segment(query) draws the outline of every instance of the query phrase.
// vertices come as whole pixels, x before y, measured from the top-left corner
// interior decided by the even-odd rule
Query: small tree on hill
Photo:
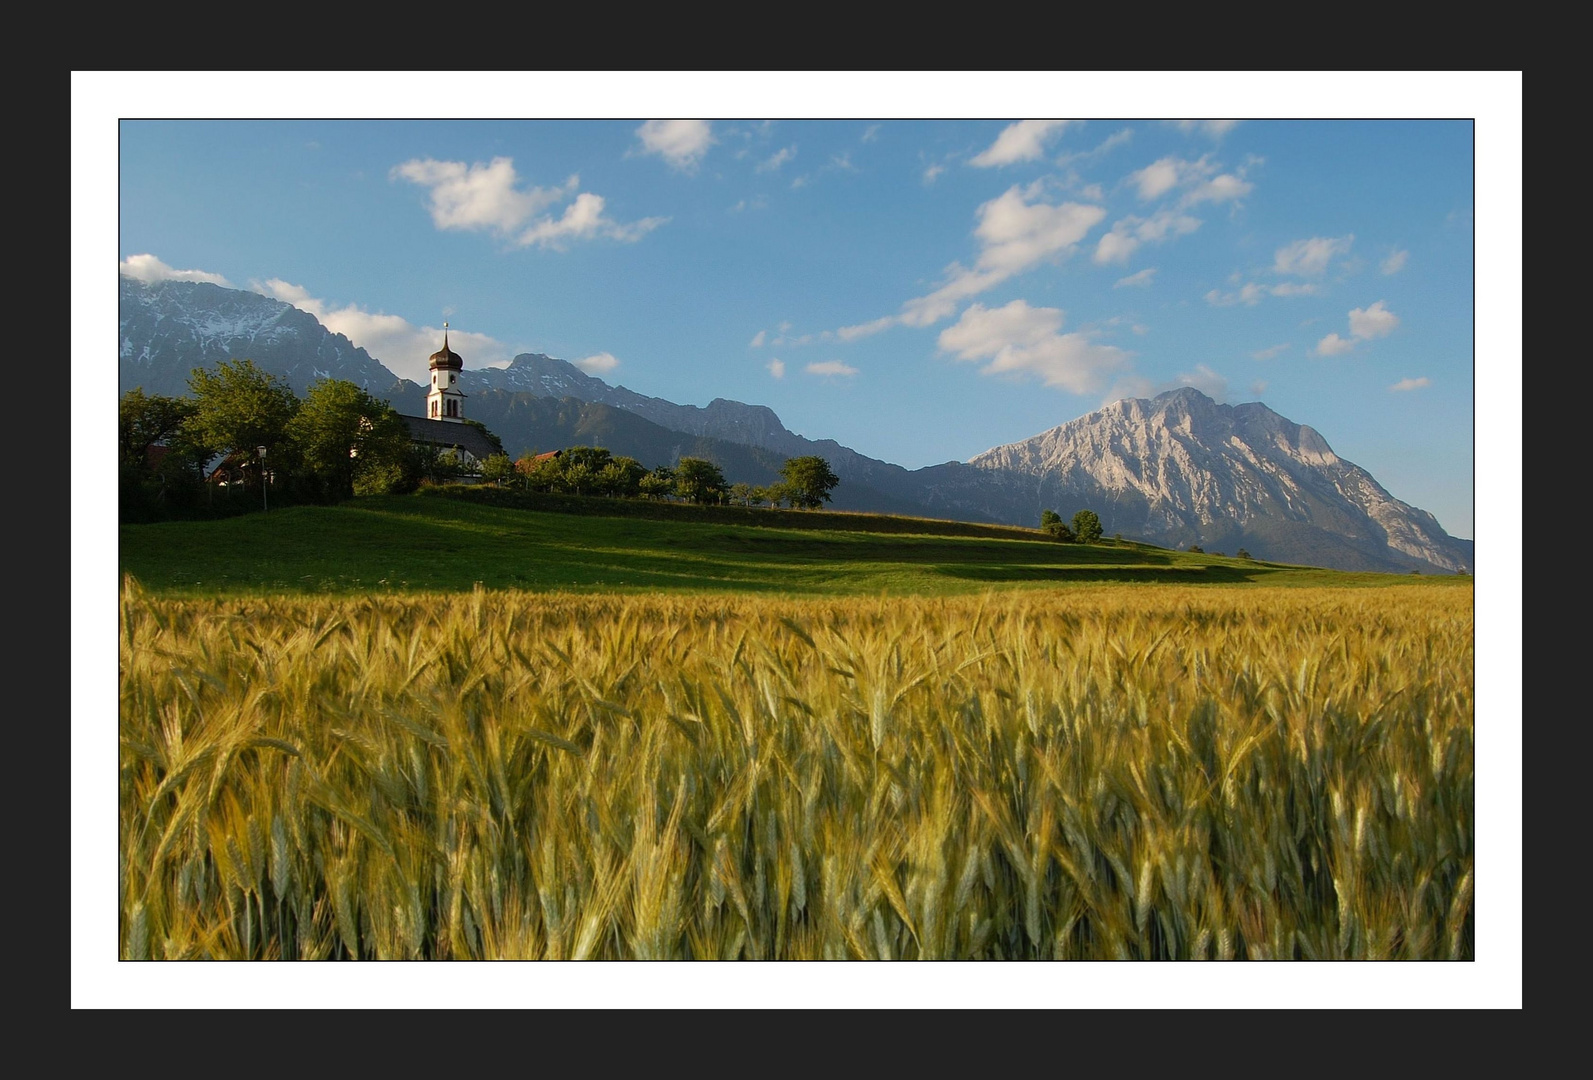
[[[1062,542],[1073,542],[1075,538],[1074,533],[1054,510],[1046,509],[1041,513],[1040,528],[1049,536]]]
[[[828,462],[822,457],[809,455],[790,458],[782,465],[781,473],[792,505],[799,508],[814,509],[831,500],[830,493],[841,481],[833,472]]]
[[[1104,533],[1098,515],[1093,511],[1084,508],[1075,514],[1072,521],[1072,530],[1080,543],[1091,544],[1098,542]]]

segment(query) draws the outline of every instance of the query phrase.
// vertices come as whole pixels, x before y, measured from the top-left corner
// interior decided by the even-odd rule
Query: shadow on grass
[[[1249,582],[1254,580],[1256,571],[1217,565],[1192,566],[1014,565],[997,566],[959,564],[936,567],[938,574],[962,580],[996,583],[1019,582],[1081,583],[1088,582],[1183,582],[1208,584]]]

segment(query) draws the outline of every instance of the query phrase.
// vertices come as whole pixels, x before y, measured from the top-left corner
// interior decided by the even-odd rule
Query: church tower
[[[465,396],[457,387],[458,376],[463,366],[461,357],[449,349],[447,342],[448,323],[444,322],[445,339],[442,349],[430,356],[430,366],[431,383],[427,401],[427,419],[463,423],[463,401]]]

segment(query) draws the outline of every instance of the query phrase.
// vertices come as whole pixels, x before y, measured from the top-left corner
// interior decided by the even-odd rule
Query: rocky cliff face
[[[1245,545],[1256,557],[1292,561],[1303,551],[1334,549],[1345,568],[1471,570],[1471,545],[1448,536],[1430,514],[1395,499],[1365,470],[1337,456],[1319,432],[1284,418],[1259,402],[1223,406],[1188,386],[1150,399],[1127,399],[1033,437],[978,454],[967,464],[988,473],[1008,501],[1025,500],[1034,518],[1051,502],[1088,504],[1110,522],[1107,529],[1175,546]]]
[[[171,281],[149,284],[123,277],[119,285],[119,393],[141,386],[148,394],[183,396],[189,393],[188,376],[195,367],[213,367],[222,361],[252,359],[263,369],[284,377],[296,393],[303,394],[317,378],[345,379],[375,394],[383,393],[399,381],[396,375],[343,335],[331,333],[311,315],[284,302],[250,292],[203,283]]]

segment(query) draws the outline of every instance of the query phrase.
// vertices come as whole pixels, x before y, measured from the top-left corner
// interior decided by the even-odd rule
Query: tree
[[[750,507],[753,489],[752,485],[742,482],[730,485],[729,496],[732,502],[744,506]]]
[[[675,471],[667,466],[660,465],[649,471],[639,479],[638,491],[643,497],[663,500],[676,491],[676,478]]]
[[[194,412],[187,426],[196,441],[217,452],[242,452],[252,454],[257,446],[264,445],[271,451],[284,442],[285,428],[299,408],[299,401],[285,381],[257,367],[251,359],[219,362],[215,371],[195,369],[190,373],[189,384],[194,400]]]
[[[1056,512],[1050,509],[1042,509],[1040,528],[1048,535],[1057,540],[1064,542],[1074,542],[1075,536],[1073,532]]]
[[[125,520],[141,519],[160,511],[198,504],[203,491],[203,466],[210,455],[205,448],[194,443],[186,427],[194,411],[191,399],[145,394],[141,387],[124,393],[119,404],[119,504]]]
[[[1103,534],[1103,529],[1098,516],[1095,512],[1087,509],[1083,509],[1074,514],[1072,521],[1072,530],[1080,543],[1091,544],[1098,542]]]
[[[1244,547],[1237,548],[1236,557],[1243,560],[1249,560],[1253,557]]]
[[[787,496],[794,507],[814,509],[831,500],[830,492],[840,481],[824,458],[812,455],[789,458],[782,467],[781,474],[787,489]]]
[[[719,503],[727,492],[727,484],[719,466],[705,459],[690,457],[682,457],[675,468],[677,493],[690,501],[701,504]]]
[[[323,379],[312,385],[285,427],[285,433],[292,441],[305,473],[320,489],[323,496],[337,501],[358,493],[376,493],[402,487],[411,442],[408,429],[393,408],[347,380]]]
[[[642,478],[647,475],[647,471],[636,459],[622,455],[611,459],[599,472],[597,478],[598,488],[604,495],[617,498],[634,498],[640,494],[640,486]]]
[[[545,457],[528,452],[515,461],[515,470],[521,477],[526,490],[545,493],[554,491],[561,479],[561,475],[557,458],[550,456]]]
[[[495,486],[506,486],[516,475],[515,466],[506,453],[490,455],[481,465],[482,476],[484,481]]]

